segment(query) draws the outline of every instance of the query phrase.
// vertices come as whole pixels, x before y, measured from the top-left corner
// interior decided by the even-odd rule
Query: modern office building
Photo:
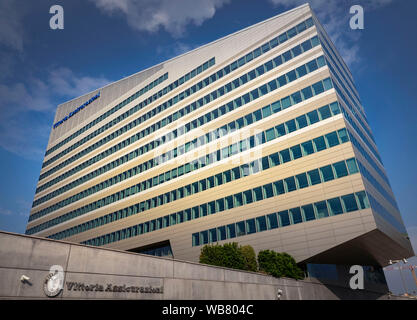
[[[256,251],[267,249],[289,253],[301,264],[317,264],[385,266],[389,260],[412,256],[413,251],[363,107],[349,69],[308,5],[303,5],[70,101],[58,106],[27,227],[27,234],[97,246],[161,255],[171,255],[178,259],[198,261],[201,248],[204,244],[232,242],[252,245]]]

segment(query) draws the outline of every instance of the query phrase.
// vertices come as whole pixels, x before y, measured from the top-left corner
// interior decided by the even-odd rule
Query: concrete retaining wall
[[[200,300],[223,299],[227,300],[238,299],[277,299],[277,290],[282,289],[282,299],[302,300],[307,299],[383,299],[388,297],[380,293],[363,290],[359,291],[341,287],[325,285],[315,280],[298,281],[284,278],[278,279],[258,273],[245,272],[170,259],[155,257],[109,249],[98,248],[10,233],[0,232],[0,299],[7,299],[179,299]],[[54,291],[53,281],[46,281],[50,276],[50,268],[54,265],[61,266],[63,271],[63,289]],[[22,274],[29,277],[29,281],[21,281]],[[57,294],[51,298],[46,294]]]

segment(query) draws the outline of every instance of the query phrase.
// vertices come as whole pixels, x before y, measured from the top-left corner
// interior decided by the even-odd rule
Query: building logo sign
[[[85,107],[90,104],[101,96],[99,91],[98,93],[80,106],[76,109],[71,112],[61,120],[57,122],[53,125],[53,129],[54,129],[70,118],[81,110]]]
[[[43,283],[43,288],[45,295],[52,298],[58,296],[65,289],[64,284],[65,283],[67,291],[90,292],[116,293],[151,294],[163,294],[163,286],[154,286],[150,285],[142,286],[130,286],[125,284],[117,285],[110,283],[103,284],[97,283],[90,284],[82,282],[78,282],[64,281],[65,273],[61,265],[52,265]]]
[[[63,289],[62,287],[61,280],[58,273],[49,273],[47,277],[46,277],[43,285],[44,293],[49,297],[55,297],[60,294]]]
[[[66,282],[67,290],[70,291],[77,291],[92,292],[90,291],[99,292],[106,292],[115,293],[113,292],[122,293],[144,293],[159,294],[163,294],[163,286],[158,287],[148,286],[128,286],[124,284],[123,285],[105,284],[107,285],[97,284],[88,284],[80,282]]]

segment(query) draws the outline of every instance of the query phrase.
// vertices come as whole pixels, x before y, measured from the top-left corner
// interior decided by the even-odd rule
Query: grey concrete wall
[[[149,256],[110,249],[96,248],[67,242],[57,241],[23,235],[0,232],[0,299],[176,299],[204,300],[219,299],[229,300],[238,299],[277,299],[277,293],[280,288],[283,293],[281,299],[301,300],[306,299],[384,299],[388,298],[381,293],[364,290],[356,291],[342,287],[325,285],[313,279],[300,281],[284,278],[278,279],[259,273],[245,272],[170,259]],[[64,287],[55,298],[45,295],[44,285],[52,265],[62,266],[64,273]],[[21,275],[29,277],[29,281],[21,282]],[[77,288],[77,284],[83,284],[84,288]],[[107,290],[109,283],[113,290]],[[149,292],[153,289],[160,292]],[[76,284],[71,287],[71,282]]]

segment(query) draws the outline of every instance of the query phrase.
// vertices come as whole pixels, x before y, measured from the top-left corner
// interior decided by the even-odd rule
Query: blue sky
[[[204,44],[271,17],[306,2],[302,0],[82,0],[52,1],[0,0],[0,230],[24,233],[56,107],[58,104]],[[415,132],[417,113],[414,95],[417,91],[417,62],[417,42],[409,40],[417,30],[417,0],[315,0],[310,3],[351,69],[382,158],[409,234],[417,250],[416,182],[417,178],[416,162],[417,154]],[[352,31],[349,26],[349,7],[354,4],[363,5],[365,15],[365,29]],[[50,30],[49,25],[49,9],[54,3],[64,7],[64,30]]]

